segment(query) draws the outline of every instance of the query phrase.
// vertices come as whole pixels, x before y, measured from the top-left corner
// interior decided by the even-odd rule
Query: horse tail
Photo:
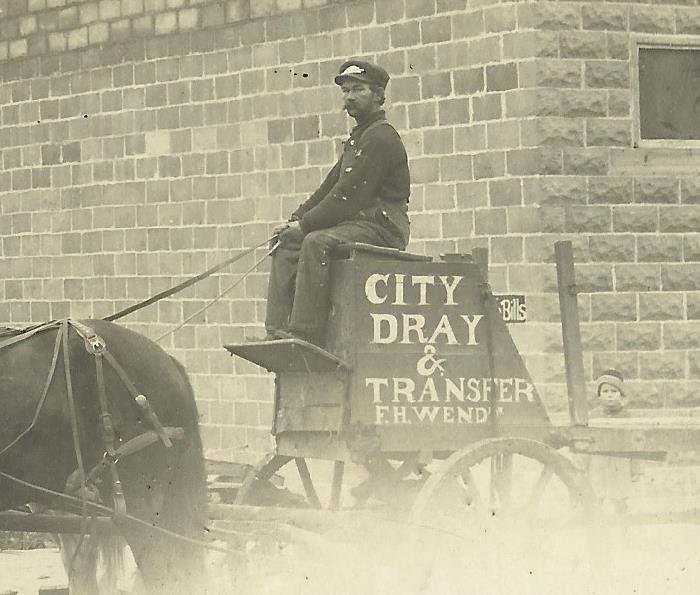
[[[102,564],[102,576],[99,580],[100,586],[100,593],[116,593],[120,592],[120,587],[127,576],[125,560],[125,551],[128,546],[124,538],[120,535],[101,535],[96,537]]]
[[[62,562],[66,573],[69,579],[69,590],[72,595],[92,595],[96,593],[107,595],[119,593],[119,584],[124,582],[125,572],[125,552],[127,544],[124,538],[119,535],[106,535],[94,534],[76,535],[60,534],[55,536],[59,543]]]

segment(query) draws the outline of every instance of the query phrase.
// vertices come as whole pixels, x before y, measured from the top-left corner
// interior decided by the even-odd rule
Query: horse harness
[[[87,499],[92,499],[99,493],[96,486],[105,472],[109,472],[112,490],[113,510],[116,515],[126,515],[126,504],[116,465],[120,458],[136,453],[160,440],[166,448],[172,448],[172,439],[184,438],[184,428],[164,428],[147,397],[139,392],[122,367],[109,351],[103,338],[87,325],[72,319],[63,319],[28,328],[0,342],[0,350],[25,340],[40,332],[54,328],[58,329],[50,371],[31,425],[0,451],[0,456],[17,443],[35,424],[46,397],[56,369],[59,353],[62,348],[73,439],[78,468],[70,475],[66,490],[78,492],[84,505]],[[97,396],[100,412],[100,427],[104,450],[101,460],[86,473],[83,464],[70,370],[70,362],[68,344],[68,334],[70,327],[83,339],[86,351],[94,357],[97,389]],[[113,417],[110,412],[104,376],[104,365],[105,361],[117,375],[150,426],[151,430],[146,431],[120,444],[115,431]]]

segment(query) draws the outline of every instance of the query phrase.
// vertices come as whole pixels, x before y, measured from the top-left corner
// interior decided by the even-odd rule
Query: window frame
[[[641,134],[640,92],[639,69],[639,57],[640,49],[646,48],[655,49],[690,50],[700,51],[700,38],[696,36],[662,35],[636,35],[631,38],[632,49],[630,63],[631,74],[632,108],[633,140],[635,148],[651,148],[655,147],[668,148],[700,148],[700,139],[642,139]]]

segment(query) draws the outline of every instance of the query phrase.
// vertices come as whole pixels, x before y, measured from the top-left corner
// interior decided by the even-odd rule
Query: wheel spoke
[[[537,507],[547,486],[547,485],[554,474],[554,470],[548,465],[544,465],[537,480],[525,503],[524,510],[529,512],[534,511]]]
[[[483,510],[483,500],[476,482],[470,469],[461,472],[457,482],[463,490],[469,507],[473,507],[474,510]]]

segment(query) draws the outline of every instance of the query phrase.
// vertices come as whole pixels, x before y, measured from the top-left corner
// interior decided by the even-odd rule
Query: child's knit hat
[[[622,374],[614,369],[606,369],[600,374],[596,380],[596,393],[599,397],[601,388],[603,384],[610,384],[619,390],[622,396],[625,396],[624,382]]]

